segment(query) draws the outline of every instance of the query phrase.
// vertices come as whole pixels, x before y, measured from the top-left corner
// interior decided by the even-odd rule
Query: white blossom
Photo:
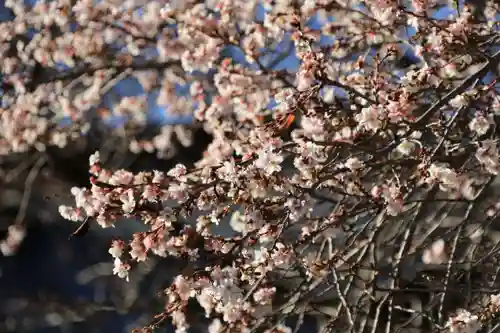
[[[273,151],[272,147],[268,146],[269,147],[265,147],[257,152],[258,156],[257,160],[254,163],[255,167],[262,170],[267,175],[271,175],[274,173],[281,171],[281,164],[284,159],[280,153]]]
[[[363,127],[367,130],[374,131],[380,128],[382,124],[382,114],[383,114],[379,108],[374,106],[361,109],[361,113],[357,114],[355,117],[361,127]]]
[[[443,239],[440,239],[436,241],[427,249],[425,249],[422,257],[422,261],[426,264],[441,264],[447,261],[447,256],[445,250],[445,243]]]
[[[476,116],[476,117],[472,119],[469,125],[470,130],[474,132],[478,135],[481,136],[487,133],[491,125],[487,118],[483,116]]]
[[[117,258],[121,257],[122,254],[124,249],[124,245],[122,241],[113,241],[111,246],[108,252],[110,253],[113,258]]]
[[[114,263],[113,274],[118,276],[119,277],[126,280],[128,283],[129,279],[129,275],[130,265],[123,263],[119,258],[115,258]]]
[[[474,333],[478,332],[481,328],[481,324],[480,324],[478,316],[472,314],[468,311],[463,309],[459,309],[456,316],[450,317],[446,325],[450,333]]]

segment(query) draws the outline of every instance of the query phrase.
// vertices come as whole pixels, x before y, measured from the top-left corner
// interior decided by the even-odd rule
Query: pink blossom
[[[473,118],[469,124],[469,126],[470,130],[474,132],[478,135],[481,136],[487,133],[491,125],[489,121],[483,116],[477,116]]]
[[[116,275],[121,278],[126,280],[127,282],[129,281],[129,277],[130,265],[128,264],[123,263],[119,258],[115,258],[114,263],[113,274]]]
[[[445,243],[443,239],[440,239],[436,241],[427,249],[426,250],[425,249],[422,257],[422,261],[426,264],[440,264],[444,263],[447,259],[447,256],[445,250]]]
[[[122,255],[124,248],[125,245],[123,241],[119,240],[114,240],[108,252],[110,253],[113,258],[118,258]]]
[[[345,164],[347,168],[348,168],[352,171],[355,171],[362,168],[363,166],[363,162],[359,160],[359,159],[355,157],[352,157],[348,159]]]
[[[449,329],[450,333],[475,333],[481,329],[481,323],[478,316],[471,314],[468,310],[458,309],[456,316],[450,317],[445,326]]]
[[[370,106],[372,107],[363,108],[360,113],[355,116],[355,117],[358,122],[360,127],[364,128],[370,131],[374,131],[381,127],[382,123],[383,116],[383,112],[381,109],[374,106]]]
[[[15,254],[18,250],[26,235],[26,230],[24,226],[20,225],[14,225],[9,225],[7,232],[7,236],[4,240],[0,241],[0,252],[5,256],[10,256]]]
[[[273,173],[281,171],[281,167],[280,165],[284,159],[280,153],[274,152],[272,147],[267,146],[263,148],[259,151],[257,153],[259,157],[254,164],[256,168],[261,169],[267,175],[272,175]]]

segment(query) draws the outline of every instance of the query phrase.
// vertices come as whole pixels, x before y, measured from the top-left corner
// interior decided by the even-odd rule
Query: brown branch
[[[93,67],[89,65],[87,65],[69,70],[64,72],[60,72],[54,75],[41,75],[38,80],[36,80],[30,83],[30,89],[35,90],[38,85],[58,81],[71,80],[83,75],[91,75],[100,70],[108,70],[113,69],[120,72],[130,69],[139,71],[142,70],[148,70],[152,69],[159,70],[165,69],[172,66],[181,66],[180,61],[168,61],[164,62],[152,61],[140,62],[129,64],[123,64],[116,61],[108,64]]]
[[[499,51],[489,59],[486,64],[481,67],[477,72],[471,75],[467,78],[458,86],[451,91],[442,98],[435,103],[420,116],[416,121],[417,124],[422,124],[428,122],[434,112],[438,110],[447,103],[455,97],[463,92],[478,79],[482,77],[487,74],[489,70],[494,69],[496,65],[500,62],[500,51]]]
[[[32,187],[35,180],[38,175],[40,170],[43,166],[47,160],[45,155],[41,155],[37,160],[29,173],[27,178],[25,184],[23,195],[20,205],[18,213],[15,220],[14,224],[18,225],[22,223],[26,214],[26,212],[31,194]]]

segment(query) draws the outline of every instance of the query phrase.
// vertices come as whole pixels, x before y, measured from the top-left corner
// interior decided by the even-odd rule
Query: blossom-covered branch
[[[19,59],[35,57],[35,67],[56,68],[59,61],[77,69],[55,75],[73,75],[82,68],[95,73],[80,79],[86,90],[73,96],[65,82],[45,82],[30,93],[25,86],[32,79],[19,77],[18,59],[4,58],[4,64],[15,63],[5,74],[13,88],[4,127],[15,123],[16,129],[5,136],[6,153],[41,143],[37,138],[54,136],[57,116],[41,125],[31,141],[14,141],[26,125],[47,118],[46,114],[23,110],[38,110],[41,103],[58,101],[63,114],[72,116],[74,130],[82,130],[85,113],[101,101],[101,92],[122,75],[135,75],[146,91],[160,86],[160,102],[180,112],[191,113],[213,138],[204,157],[192,168],[180,164],[166,173],[153,170],[135,173],[107,168],[98,152],[90,157],[90,187],[72,189],[75,206],[60,206],[60,214],[68,220],[94,223],[107,228],[139,218],[149,230],[132,234],[129,240],[113,240],[109,251],[114,261],[114,274],[128,280],[134,267],[152,256],[178,258],[186,263],[165,291],[165,307],[142,332],[148,332],[170,320],[181,333],[190,328],[188,304],[196,302],[211,321],[210,332],[291,332],[290,317],[318,316],[322,331],[393,331],[412,326],[456,332],[475,331],[491,321],[472,314],[484,295],[474,283],[489,284],[494,289],[496,279],[478,269],[478,262],[497,260],[498,176],[500,166],[497,123],[499,115],[497,2],[487,0],[482,9],[484,22],[470,5],[456,7],[454,1],[172,1],[167,3],[130,1],[120,7],[108,0],[91,7],[89,0],[70,5],[61,0],[27,9],[14,7],[17,19],[5,25],[4,40],[25,32],[23,22],[31,22],[39,34],[19,49]],[[293,42],[296,67],[280,69],[265,57],[272,49],[278,53]],[[141,124],[144,101],[124,97],[116,109]],[[131,149],[164,149],[173,131],[170,127],[165,137],[153,143],[133,141]],[[425,301],[410,291],[415,284],[433,296]],[[468,283],[470,294],[454,296],[453,289]],[[232,235],[223,235],[216,230],[225,226],[232,228]],[[436,14],[444,7],[453,9],[447,17]],[[179,85],[190,91],[185,97],[178,93]],[[457,304],[469,307],[468,312],[457,311]],[[395,291],[408,290],[404,300]],[[170,64],[161,77],[157,71]],[[76,22],[78,29],[66,27]]]

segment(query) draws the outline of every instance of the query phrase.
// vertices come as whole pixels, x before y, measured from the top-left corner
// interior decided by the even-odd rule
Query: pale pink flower
[[[94,154],[90,155],[89,159],[89,163],[91,167],[92,166],[100,162],[100,155],[98,151],[97,150]]]
[[[447,261],[447,255],[445,251],[445,243],[443,239],[438,239],[440,240],[435,241],[429,248],[425,249],[423,253],[422,260],[425,264],[441,264]]]
[[[108,182],[112,185],[128,185],[133,183],[134,177],[133,173],[130,172],[125,170],[118,170],[114,172],[114,173],[110,178]]]
[[[155,183],[162,183],[165,178],[165,175],[161,172],[157,170],[154,170],[153,173],[153,177],[152,182]]]
[[[114,263],[113,274],[116,275],[121,278],[126,280],[127,282],[129,281],[129,277],[130,265],[128,264],[123,263],[119,258],[115,258]]]
[[[125,245],[123,241],[119,240],[114,240],[108,252],[110,253],[113,258],[120,258],[123,253],[124,247]]]
[[[20,225],[13,224],[8,227],[6,239],[0,242],[0,252],[5,256],[10,256],[15,255],[26,235],[26,230],[24,226]]]
[[[5,240],[4,240],[0,242],[0,252],[5,256],[11,256],[16,254],[17,250],[17,246],[8,242]]]
[[[474,132],[479,136],[481,136],[487,133],[491,125],[489,121],[486,117],[479,115],[477,115],[477,116],[473,118],[469,124],[469,129]]]
[[[445,65],[443,69],[444,71],[444,73],[447,77],[452,78],[457,77],[459,74],[456,64],[452,63],[449,63]]]
[[[481,323],[478,316],[472,314],[468,311],[463,309],[459,309],[456,315],[449,318],[446,324],[446,329],[447,327],[450,333],[474,333],[478,332],[481,328]]]
[[[185,277],[181,275],[179,275],[174,279],[174,284],[176,288],[176,292],[182,300],[188,300],[191,296],[193,290],[192,286],[193,288],[192,282]]]
[[[276,292],[276,288],[274,287],[270,287],[272,288],[261,288],[254,292],[253,297],[255,302],[259,303],[260,304],[268,304],[272,302],[273,297]]]
[[[186,316],[184,312],[182,311],[173,311],[171,315],[172,321],[175,326],[175,332],[178,333],[185,333],[188,331],[189,325],[187,322]]]
[[[168,188],[168,196],[171,198],[180,202],[184,202],[188,198],[189,192],[188,193],[189,188],[187,184],[185,183],[181,183],[179,184],[171,184]]]
[[[147,252],[145,247],[143,243],[135,240],[131,242],[131,249],[129,253],[131,258],[139,262],[141,261],[145,261],[147,258]]]
[[[382,115],[381,111],[377,106],[373,106],[361,109],[361,113],[355,115],[355,118],[358,122],[360,127],[364,128],[370,131],[375,131],[381,127],[382,123]]]
[[[319,141],[323,141],[325,136],[324,121],[324,120],[317,116],[312,116],[308,117],[303,117],[301,123],[302,127],[304,131],[304,135],[313,139],[314,140]]]
[[[352,157],[348,159],[347,160],[344,165],[352,171],[355,171],[360,169],[364,166],[363,162],[359,160],[360,159],[356,157]]]
[[[494,308],[495,307],[496,309],[500,309],[500,294],[490,295],[490,302]]]
[[[457,109],[462,107],[468,105],[469,102],[466,96],[462,94],[459,94],[449,101],[449,104],[453,107]]]
[[[412,4],[416,11],[419,12],[425,12],[428,8],[436,3],[436,1],[434,0],[412,0]]]
[[[268,176],[280,171],[282,170],[280,165],[284,160],[283,156],[279,153],[273,151],[272,147],[267,146],[263,148],[257,152],[258,158],[254,163],[255,167],[262,170]]]
[[[396,151],[403,155],[404,156],[408,156],[412,154],[416,151],[420,149],[421,149],[422,146],[420,142],[415,140],[405,140],[399,144],[396,148]]]
[[[84,217],[80,210],[69,206],[63,205],[59,205],[58,210],[59,214],[65,219],[77,222],[78,221],[83,221]]]
[[[391,215],[392,216],[396,216],[403,212],[404,206],[404,201],[400,198],[386,198],[386,202],[387,204],[386,208],[387,214]]]
[[[168,176],[180,179],[180,177],[186,175],[187,170],[185,166],[181,164],[177,164],[173,169],[169,170],[167,174]]]
[[[120,196],[120,200],[122,203],[122,210],[127,214],[132,213],[136,207],[136,203],[134,191],[132,189],[128,189]]]

